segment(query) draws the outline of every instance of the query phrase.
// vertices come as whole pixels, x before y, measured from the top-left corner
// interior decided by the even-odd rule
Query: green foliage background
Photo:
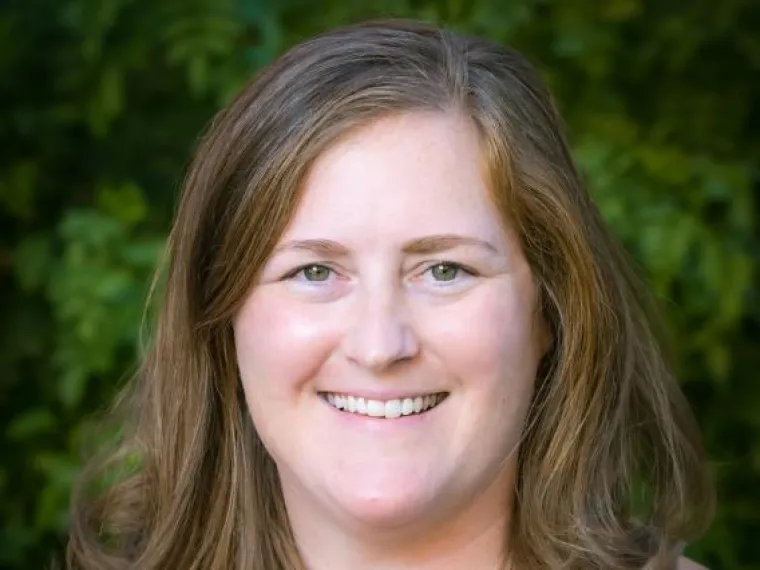
[[[376,0],[372,2],[292,0],[5,0],[0,9],[0,409],[0,568],[42,568],[61,547],[70,486],[80,464],[80,447],[93,430],[92,413],[103,408],[134,366],[137,335],[147,283],[167,230],[182,174],[201,129],[252,73],[294,42],[327,28],[372,16],[422,17],[513,45],[527,54],[543,71],[567,120],[574,150],[602,212],[638,260],[662,303],[676,344],[680,377],[704,431],[720,493],[720,510],[710,533],[687,553],[715,569],[744,570],[760,567],[760,367],[760,309],[758,289],[760,258],[760,4],[754,0],[590,0],[586,1],[428,0]]]

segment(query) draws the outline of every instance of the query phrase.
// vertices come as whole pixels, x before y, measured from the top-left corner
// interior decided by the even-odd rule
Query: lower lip
[[[320,396],[322,403],[337,416],[339,420],[347,422],[351,425],[368,429],[382,431],[382,430],[403,428],[417,426],[425,423],[444,405],[449,398],[450,394],[435,406],[422,413],[416,413],[395,418],[376,417],[343,411],[336,408]]]

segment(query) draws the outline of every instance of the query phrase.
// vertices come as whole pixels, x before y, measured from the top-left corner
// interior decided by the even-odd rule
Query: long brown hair
[[[82,569],[291,570],[301,565],[286,516],[276,468],[257,437],[242,397],[230,324],[297,205],[302,181],[312,161],[341,135],[385,114],[421,110],[464,113],[481,134],[484,160],[496,205],[517,231],[535,278],[544,318],[551,328],[553,347],[544,360],[519,456],[515,506],[509,535],[509,562],[517,568],[672,568],[674,547],[701,534],[712,515],[712,492],[695,422],[663,355],[649,298],[589,197],[571,159],[558,114],[536,71],[521,54],[479,38],[466,37],[419,23],[394,21],[364,24],[334,31],[296,46],[255,77],[212,123],[190,167],[170,237],[159,311],[148,351],[123,403],[129,411],[117,447],[86,471],[73,499],[69,566]]]

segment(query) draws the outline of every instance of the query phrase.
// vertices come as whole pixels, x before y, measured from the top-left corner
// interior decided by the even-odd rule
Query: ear
[[[534,316],[535,320],[534,328],[536,337],[536,341],[540,358],[544,358],[554,348],[555,340],[555,334],[545,314],[544,308],[545,298],[541,287],[538,288],[538,299]]]
[[[547,292],[545,283],[542,280],[534,278],[536,299],[535,300],[534,320],[535,320],[534,328],[536,336],[536,342],[541,360],[548,355],[554,346],[555,342],[555,334],[546,313],[546,309],[550,306],[549,296]]]
[[[537,311],[535,322],[534,331],[538,359],[536,372],[538,380],[542,381],[546,379],[553,365],[552,358],[552,351],[554,347],[554,336],[550,327],[541,313]]]
[[[542,358],[550,352],[554,345],[554,335],[545,319],[542,315],[538,315],[538,345],[540,350],[540,354]]]

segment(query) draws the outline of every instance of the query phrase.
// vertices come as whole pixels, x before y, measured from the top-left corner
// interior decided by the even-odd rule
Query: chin
[[[435,502],[429,494],[431,488],[427,488],[424,493],[410,491],[399,493],[398,489],[385,493],[363,493],[359,492],[351,494],[345,492],[340,495],[339,507],[343,512],[344,516],[363,526],[379,530],[412,526],[421,521],[434,516]]]

